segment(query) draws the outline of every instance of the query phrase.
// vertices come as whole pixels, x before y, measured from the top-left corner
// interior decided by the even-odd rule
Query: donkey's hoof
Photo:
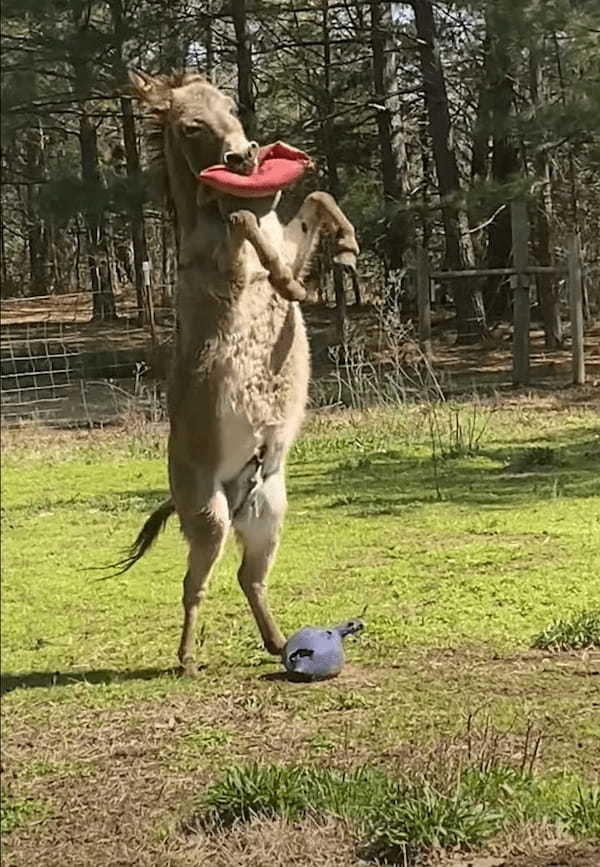
[[[244,209],[245,210],[238,210],[228,215],[229,224],[233,227],[242,227],[249,229],[257,226],[257,219],[255,214],[248,210]]]
[[[265,641],[264,644],[265,649],[269,654],[280,657],[282,653],[286,642],[282,636],[280,639],[272,641]]]
[[[291,280],[278,282],[276,285],[276,290],[285,300],[292,301],[301,301],[305,300],[307,294],[305,288],[298,282],[292,279]]]

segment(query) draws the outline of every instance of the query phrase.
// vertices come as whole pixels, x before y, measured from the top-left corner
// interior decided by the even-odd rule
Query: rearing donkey
[[[358,250],[353,228],[330,195],[319,192],[308,195],[295,218],[283,227],[269,201],[261,210],[261,199],[224,205],[224,201],[201,189],[196,178],[200,171],[221,161],[234,171],[251,174],[259,151],[257,143],[248,141],[230,99],[201,76],[185,73],[153,77],[139,71],[129,72],[136,96],[145,104],[153,163],[162,169],[166,194],[175,212],[178,238],[177,330],[168,391],[169,428],[168,463],[171,498],[150,515],[122,566],[124,572],[145,554],[170,515],[176,511],[189,546],[188,568],[183,581],[184,620],[178,656],[184,673],[194,676],[195,622],[208,579],[232,526],[244,552],[238,576],[268,652],[279,655],[285,642],[266,601],[266,577],[274,559],[286,507],[284,462],[305,412],[310,367],[308,343],[298,301],[305,295],[301,282],[322,229],[336,237],[336,260],[353,268]]]

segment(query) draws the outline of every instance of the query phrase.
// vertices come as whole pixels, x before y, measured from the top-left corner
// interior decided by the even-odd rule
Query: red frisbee
[[[258,163],[252,175],[241,175],[226,169],[224,165],[215,165],[204,170],[197,176],[201,182],[218,191],[242,198],[257,198],[272,195],[296,182],[310,165],[311,161],[307,154],[280,141],[259,150]]]

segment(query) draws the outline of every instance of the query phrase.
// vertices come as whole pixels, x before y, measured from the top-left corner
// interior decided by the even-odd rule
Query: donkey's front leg
[[[295,217],[285,226],[284,233],[287,257],[293,262],[292,269],[294,277],[301,279],[310,264],[310,260],[319,240],[320,235],[323,230],[335,238],[335,248],[334,261],[355,270],[359,250],[354,228],[332,196],[325,192],[317,191],[307,196]]]
[[[228,219],[231,230],[233,244],[243,239],[249,241],[255,249],[262,265],[269,273],[269,279],[279,294],[288,301],[303,301],[306,296],[306,291],[302,285],[295,280],[291,269],[281,258],[278,252],[265,235],[261,231],[256,217],[251,211],[241,210],[229,214]]]
[[[286,510],[286,497],[284,473],[281,465],[278,470],[266,478],[258,492],[254,508],[245,509],[233,521],[236,533],[242,544],[243,550],[243,558],[238,574],[238,580],[247,599],[262,637],[265,648],[269,653],[279,656],[285,644],[285,640],[268,606],[266,586],[267,578],[277,550],[281,528]]]

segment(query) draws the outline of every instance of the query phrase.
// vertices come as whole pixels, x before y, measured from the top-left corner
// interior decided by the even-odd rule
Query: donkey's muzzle
[[[238,174],[249,175],[253,172],[256,166],[259,147],[258,142],[252,141],[247,148],[240,152],[233,150],[226,151],[223,156],[224,164],[228,170]]]

